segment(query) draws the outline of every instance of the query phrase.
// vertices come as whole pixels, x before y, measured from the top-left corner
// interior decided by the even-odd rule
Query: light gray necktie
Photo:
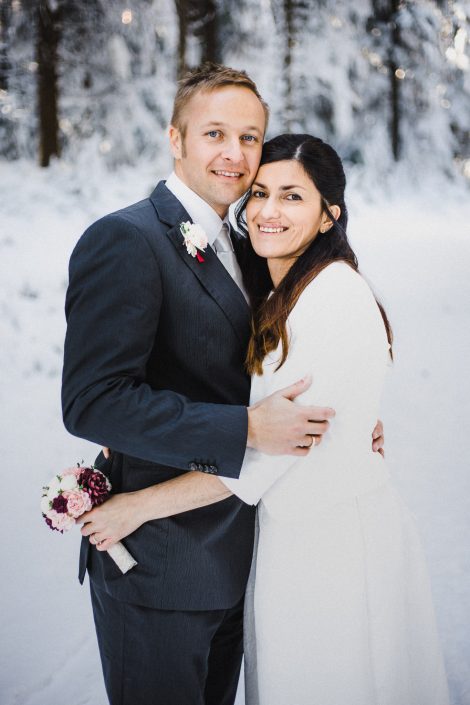
[[[249,300],[243,285],[243,281],[241,271],[237,261],[229,234],[229,226],[224,222],[218,236],[213,244],[213,248],[219,259],[232,277],[241,290],[247,301]]]

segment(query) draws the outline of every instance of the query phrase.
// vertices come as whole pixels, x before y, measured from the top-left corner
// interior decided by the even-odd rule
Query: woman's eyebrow
[[[288,185],[279,187],[281,188],[279,189],[284,191],[294,189],[296,189],[294,188],[306,190],[304,186],[298,185],[292,184],[294,185]]]
[[[297,188],[298,189],[306,190],[306,188],[300,185],[284,185],[286,186],[281,186],[279,187],[281,191],[285,191]],[[263,189],[267,190],[268,188],[267,186],[259,182],[255,181],[256,182],[253,182],[252,186],[257,186]]]

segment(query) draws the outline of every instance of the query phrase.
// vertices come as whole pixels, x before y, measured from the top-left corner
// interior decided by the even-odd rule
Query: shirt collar
[[[194,223],[198,223],[203,229],[208,239],[209,244],[212,246],[219,234],[223,223],[229,224],[229,217],[227,212],[226,217],[222,220],[212,207],[182,181],[173,171],[166,181],[166,186],[170,191],[178,200],[185,209]]]

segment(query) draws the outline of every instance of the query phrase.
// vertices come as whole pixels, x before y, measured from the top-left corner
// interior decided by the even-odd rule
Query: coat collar
[[[209,245],[203,254],[204,262],[200,262],[187,252],[180,229],[180,223],[191,219],[182,205],[172,193],[166,187],[162,180],[149,197],[156,211],[160,221],[169,226],[167,235],[184,263],[188,266],[211,297],[215,300],[230,322],[242,344],[245,345],[250,335],[250,309],[241,291]]]

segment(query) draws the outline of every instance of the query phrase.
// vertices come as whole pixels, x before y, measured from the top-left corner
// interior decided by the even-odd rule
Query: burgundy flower
[[[67,513],[67,499],[61,494],[60,494],[52,500],[52,509],[53,509],[59,513]]]
[[[93,506],[97,506],[103,503],[107,498],[109,494],[109,491],[106,478],[104,474],[98,471],[96,471],[90,468],[85,468],[81,474],[78,481],[80,486],[88,493]]]
[[[53,525],[51,519],[44,514],[43,515],[44,518],[46,523],[50,529],[60,531],[58,532],[63,533],[63,531],[61,531]]]

